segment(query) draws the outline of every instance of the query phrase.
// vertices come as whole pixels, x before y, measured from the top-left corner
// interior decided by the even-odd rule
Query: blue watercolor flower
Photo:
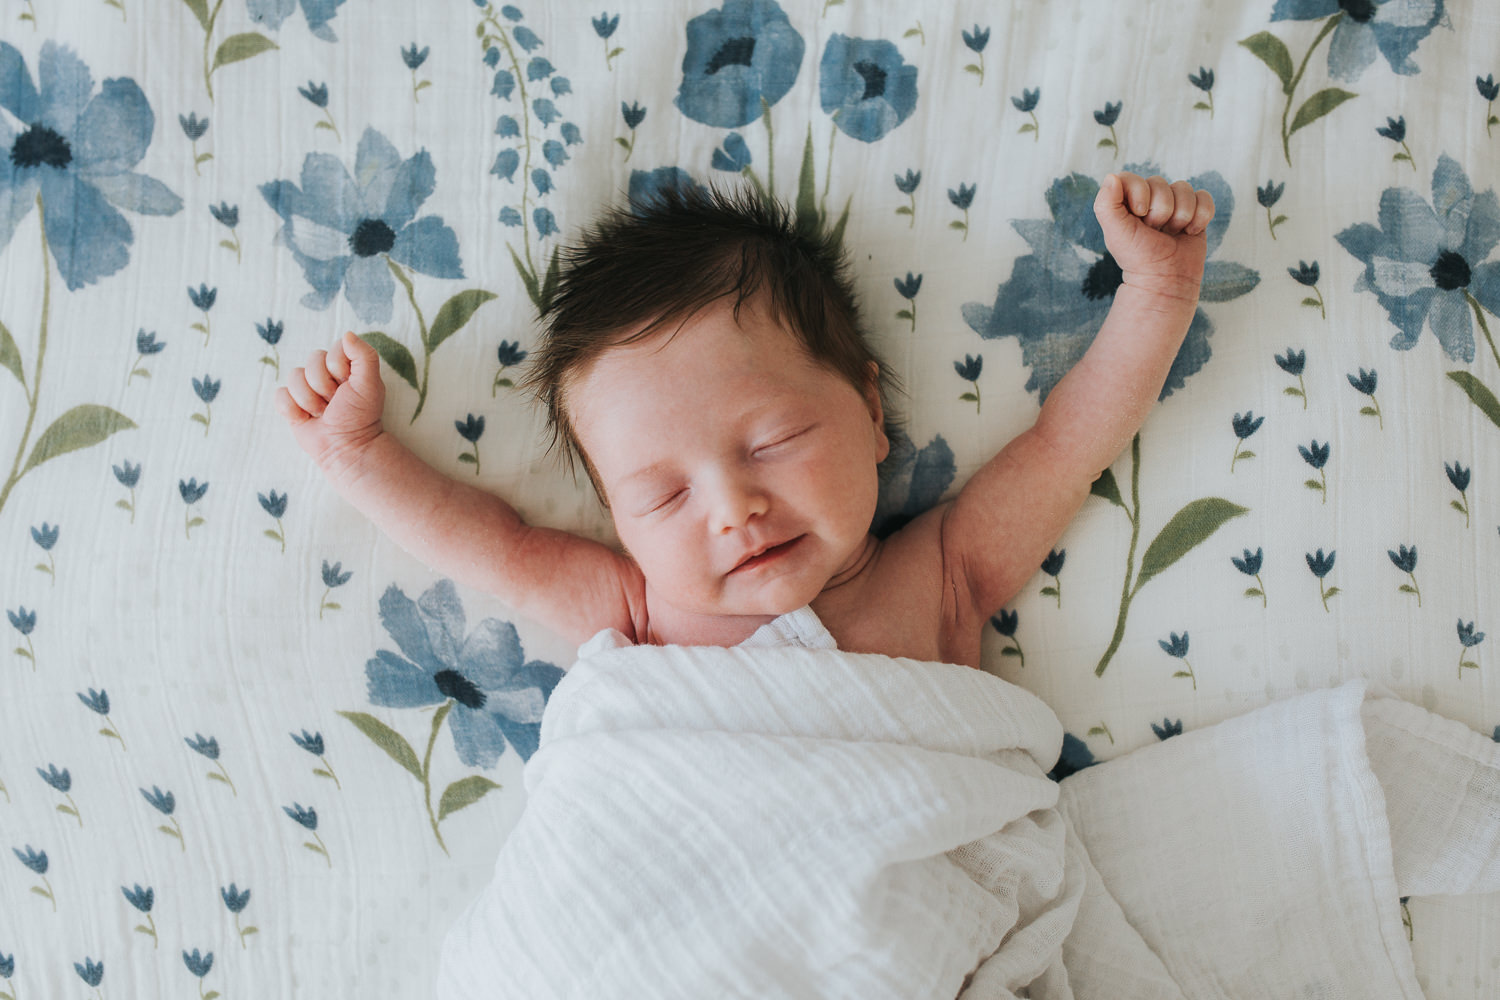
[[[300,6],[311,34],[323,41],[336,42],[338,37],[329,24],[345,0],[300,0]],[[298,7],[296,0],[247,0],[247,10],[252,21],[275,31],[279,30],[280,26]]]
[[[1268,181],[1264,187],[1257,187],[1257,197],[1260,205],[1268,209],[1272,207],[1280,200],[1285,188],[1285,182],[1278,184],[1273,181]]]
[[[1456,461],[1451,465],[1444,463],[1446,475],[1452,485],[1462,493],[1466,490],[1471,480],[1471,468],[1467,469]]]
[[[622,118],[629,129],[634,130],[645,118],[648,109],[640,107],[637,101],[628,106],[622,101],[621,106]]]
[[[1263,549],[1259,547],[1253,555],[1248,549],[1243,550],[1243,558],[1230,557],[1232,562],[1241,573],[1253,576],[1259,573],[1263,562]]]
[[[210,288],[201,282],[199,288],[195,289],[189,286],[187,292],[192,304],[201,311],[207,312],[211,310],[216,302],[217,288]]]
[[[203,497],[209,487],[209,483],[198,484],[195,477],[185,481],[179,481],[179,492],[185,503],[190,505],[195,503]]]
[[[532,170],[531,179],[539,197],[548,194],[553,188],[551,176],[546,170],[539,167]]]
[[[1180,635],[1174,632],[1170,633],[1170,640],[1158,640],[1159,646],[1169,655],[1176,658],[1185,658],[1189,648],[1189,636],[1186,631]]]
[[[1287,268],[1288,274],[1298,283],[1311,288],[1316,285],[1320,276],[1319,264],[1316,260],[1310,264],[1299,260],[1298,268]]]
[[[132,889],[122,886],[121,891],[128,902],[141,913],[148,913],[152,910],[154,903],[154,890],[150,888],[142,888],[137,882]]]
[[[977,188],[977,183],[973,185],[966,185],[961,182],[957,190],[949,189],[947,193],[950,201],[955,207],[966,211],[971,207]]]
[[[1315,20],[1343,13],[1330,40],[1327,63],[1329,74],[1336,79],[1347,82],[1355,81],[1375,60],[1377,53],[1385,58],[1394,72],[1401,75],[1414,75],[1420,70],[1410,57],[1435,26],[1445,19],[1444,0],[1277,0],[1270,20]]]
[[[210,124],[210,119],[206,117],[200,120],[195,113],[191,112],[186,115],[179,114],[179,124],[185,136],[194,142],[201,138],[208,131]]]
[[[288,494],[279,494],[273,488],[268,495],[257,493],[258,500],[263,509],[272,517],[278,519],[284,516],[287,507],[288,499]]]
[[[1232,425],[1234,432],[1239,439],[1243,440],[1254,434],[1264,422],[1264,416],[1256,418],[1251,410],[1242,415],[1237,413],[1232,419]]]
[[[303,749],[316,756],[322,756],[325,751],[325,745],[321,732],[314,734],[310,734],[303,728],[300,736],[296,734],[289,734],[296,744]]]
[[[19,606],[16,611],[7,610],[7,616],[12,626],[24,636],[28,636],[34,629],[37,618],[35,610],[28,612],[24,606]]]
[[[1475,622],[1465,624],[1460,617],[1457,623],[1457,631],[1459,640],[1465,648],[1472,648],[1482,642],[1487,634],[1483,632],[1475,632]]]
[[[24,865],[38,875],[45,875],[48,870],[49,864],[47,855],[45,851],[35,851],[28,843],[24,853],[19,849],[13,847],[13,852]]]
[[[165,815],[171,816],[175,810],[175,798],[172,793],[160,790],[158,786],[153,785],[152,791],[148,793],[143,788],[139,789],[141,793],[152,806]]]
[[[546,57],[537,56],[530,59],[527,66],[527,82],[533,82],[545,79],[555,73],[555,68]]]
[[[1042,402],[1061,378],[1082,357],[1101,327],[1124,276],[1104,243],[1102,231],[1092,210],[1099,183],[1077,172],[1054,181],[1046,196],[1052,218],[1011,221],[1033,251],[1015,261],[1009,281],[999,286],[994,304],[966,303],[961,308],[966,323],[986,340],[1012,335],[1021,342],[1023,362],[1033,369],[1025,388],[1038,392]],[[1184,386],[1187,378],[1200,370],[1212,355],[1208,340],[1215,328],[1201,306],[1196,311],[1161,392],[1161,399]],[[1229,301],[1250,292],[1260,281],[1259,273],[1240,264],[1208,259],[1199,298],[1204,303]],[[1234,199],[1229,185],[1216,171],[1190,178],[1190,184],[1212,193],[1218,212],[1206,231],[1208,256],[1216,252],[1233,217]],[[1126,167],[1142,174],[1160,173],[1152,164]]]
[[[521,349],[519,343],[502,340],[497,351],[499,363],[503,366],[513,366],[522,363],[528,355],[527,351]]]
[[[539,239],[556,234],[560,231],[556,223],[555,217],[549,208],[540,207],[533,209],[533,222]]]
[[[1200,67],[1198,73],[1188,75],[1189,82],[1196,88],[1206,93],[1211,92],[1215,81],[1215,75],[1213,69]]]
[[[214,381],[206,373],[202,381],[195,377],[191,379],[195,394],[206,404],[212,403],[216,398],[220,388],[222,380]]]
[[[76,693],[80,701],[98,714],[108,716],[110,709],[110,702],[106,691],[96,691],[89,687],[87,697],[82,692]]]
[[[1040,94],[1040,88],[1028,89],[1023,88],[1023,94],[1019,97],[1011,96],[1011,102],[1016,109],[1024,113],[1030,113],[1038,106]]]
[[[52,257],[68,289],[75,290],[121,270],[128,262],[133,229],[118,208],[146,215],[173,215],[182,208],[182,200],[159,180],[132,171],[145,155],[154,129],[155,117],[141,88],[130,78],[107,78],[96,95],[90,69],[73,51],[50,40],[43,43],[38,64],[38,89],[20,51],[0,40],[0,105],[22,125],[19,133],[0,115],[0,250],[4,249],[40,195]]]
[[[326,587],[333,588],[346,584],[352,577],[352,571],[346,572],[341,572],[341,562],[330,564],[324,559],[321,569],[322,579]]]
[[[541,38],[525,26],[518,26],[513,29],[513,36],[518,44],[528,53],[533,51],[542,45]]]
[[[522,13],[516,6],[508,4],[502,7],[501,12],[507,19],[516,22],[520,21],[523,17]]]
[[[52,526],[44,521],[40,528],[31,527],[30,532],[35,543],[45,551],[50,551],[58,539],[60,530],[60,526]]]
[[[1500,203],[1493,189],[1476,195],[1460,165],[1444,153],[1433,173],[1431,207],[1417,193],[1405,188],[1386,188],[1380,200],[1379,227],[1362,222],[1335,235],[1339,243],[1365,265],[1354,289],[1373,292],[1399,331],[1389,343],[1394,349],[1407,350],[1414,346],[1424,325],[1428,325],[1450,359],[1472,362],[1475,348],[1469,298],[1500,315],[1500,260],[1484,262],[1500,240]]]
[[[501,69],[497,71],[492,83],[491,94],[503,100],[509,100],[516,87],[515,77],[510,71]],[[498,49],[493,48],[488,51],[495,53],[498,61]]]
[[[1349,383],[1361,393],[1373,397],[1377,386],[1377,372],[1373,369],[1367,370],[1361,367],[1357,378],[1352,372],[1345,375]]]
[[[583,140],[581,136],[581,132],[575,124],[571,122],[564,122],[560,127],[560,133],[565,144],[569,146],[582,144]]]
[[[1093,116],[1097,123],[1103,126],[1112,126],[1117,122],[1122,109],[1122,102],[1106,102],[1104,109],[1094,111]]]
[[[497,120],[495,134],[503,138],[521,137],[520,125],[516,118],[510,115],[502,115]]]
[[[329,98],[329,92],[327,84],[315,84],[309,80],[307,87],[298,86],[298,92],[307,100],[318,108],[326,110]]]
[[[989,40],[991,32],[989,28],[982,29],[976,24],[972,32],[965,30],[961,30],[962,39],[966,47],[977,53],[983,52]]]
[[[1060,782],[1070,776],[1097,763],[1097,761],[1085,742],[1072,734],[1065,731],[1058,761],[1046,777],[1055,782]]]
[[[53,764],[49,764],[47,771],[37,767],[37,772],[47,784],[56,790],[65,794],[69,792],[71,787],[71,776],[69,770],[65,768],[60,770]]]
[[[735,173],[741,172],[752,163],[752,155],[748,145],[741,134],[737,132],[731,132],[726,135],[720,148],[714,150],[711,161],[712,169]]]
[[[1486,101],[1492,102],[1500,98],[1500,83],[1496,82],[1492,73],[1483,78],[1476,76],[1475,81],[1477,90]]]
[[[1019,615],[1017,611],[1006,611],[1002,610],[990,618],[990,623],[1000,635],[1010,638],[1014,638],[1019,622]]]
[[[233,230],[239,224],[239,213],[238,206],[231,206],[226,202],[222,202],[217,206],[210,205],[209,210],[212,216],[223,225]]]
[[[0,952],[0,978],[9,979],[13,977],[15,969],[15,964],[14,955],[7,956]]]
[[[895,175],[895,184],[902,193],[909,195],[913,194],[920,183],[921,177],[921,172],[908,169],[904,177],[899,174]]]
[[[611,17],[605,12],[598,17],[592,18],[591,22],[596,33],[601,39],[609,39],[615,33],[621,17],[618,13]]]
[[[476,443],[483,434],[485,426],[485,417],[468,413],[465,421],[455,421],[455,426],[460,436],[471,443]]]
[[[124,461],[120,466],[112,466],[113,473],[120,484],[128,489],[132,489],[137,485],[142,467],[139,463],[133,466],[129,461]]]
[[[558,140],[548,139],[543,144],[542,149],[543,157],[551,167],[555,169],[559,168],[570,159],[566,151],[565,145]]]
[[[913,300],[920,291],[923,275],[914,275],[908,271],[905,280],[898,278],[893,279],[895,287],[899,294],[907,300]]]
[[[210,972],[213,964],[214,956],[212,952],[200,956],[199,950],[195,948],[191,954],[184,950],[182,956],[186,966],[190,972],[201,979]]]
[[[419,50],[414,41],[409,48],[403,46],[400,50],[403,61],[409,69],[415,71],[425,62],[429,54],[430,46],[425,46]]]
[[[982,371],[983,361],[982,356],[966,355],[963,362],[954,361],[954,370],[962,379],[972,382],[978,379]]]
[[[634,206],[647,207],[658,201],[663,191],[670,190],[690,191],[707,196],[707,190],[686,171],[677,166],[667,166],[648,171],[632,170],[628,188],[628,200]]]
[[[221,887],[221,897],[228,910],[235,915],[242,912],[251,898],[251,890],[247,889],[240,892],[234,882],[227,887]]]
[[[75,972],[91,987],[98,987],[102,981],[104,967],[102,962],[95,962],[90,958],[86,957],[83,963],[74,963]]]
[[[137,332],[136,343],[138,354],[149,356],[160,352],[166,347],[166,342],[157,341],[155,331],[148,332],[141,328]]]
[[[1320,580],[1326,577],[1335,564],[1336,552],[1331,551],[1325,556],[1320,547],[1315,554],[1304,554],[1311,573]]]
[[[284,332],[284,324],[268,318],[264,325],[258,323],[254,324],[259,337],[269,345],[274,346],[278,344]]]
[[[820,100],[823,111],[831,115],[837,128],[851,137],[869,143],[883,137],[907,119],[915,109],[917,97],[917,67],[906,64],[898,48],[890,41],[858,39],[834,32],[826,43],[820,66]]]
[[[785,13],[774,0],[726,0],[721,7],[690,19],[686,24],[687,50],[682,63],[683,77],[674,103],[687,117],[707,125],[722,128],[739,128],[761,117],[763,107],[772,107],[788,92],[797,78],[805,48],[803,38],[792,26]]]
[[[1183,724],[1181,720],[1173,721],[1164,717],[1161,727],[1151,722],[1151,729],[1158,739],[1162,741],[1172,737],[1181,735],[1183,731]]]
[[[936,435],[928,445],[918,449],[907,434],[898,428],[890,436],[890,452],[878,468],[880,487],[877,508],[871,530],[878,537],[885,537],[938,503],[956,477],[956,465],[953,451],[941,435]]]
[[[259,191],[284,222],[279,237],[290,249],[313,290],[300,301],[311,309],[327,309],[341,289],[361,320],[368,323],[389,321],[395,285],[387,260],[434,277],[456,279],[464,277],[455,233],[435,214],[416,218],[416,213],[435,188],[435,166],[425,149],[404,161],[394,146],[374,128],[367,128],[359,142],[353,174],[335,156],[319,153],[309,154],[303,162],[300,187],[283,179],[261,185]]]
[[[196,733],[193,739],[184,738],[184,742],[194,750],[209,759],[217,761],[220,755],[220,748],[215,738],[205,737],[200,733]]]
[[[298,824],[311,831],[316,832],[318,823],[318,817],[315,809],[311,807],[303,807],[295,801],[293,807],[283,807],[283,811]]]
[[[1388,550],[1388,555],[1394,565],[1402,571],[1408,573],[1413,573],[1417,564],[1417,549],[1415,545],[1409,547],[1403,544],[1399,546],[1399,553],[1394,550]]]
[[[1397,143],[1402,143],[1406,135],[1406,124],[1403,116],[1397,119],[1387,118],[1387,125],[1376,129],[1378,134]]]
[[[1306,355],[1305,350],[1298,352],[1289,348],[1285,356],[1275,355],[1276,364],[1284,371],[1295,376],[1301,376],[1304,370]]]
[[[526,659],[515,626],[492,618],[481,621],[467,636],[465,616],[452,581],[442,579],[414,602],[393,584],[382,597],[379,604],[381,621],[403,655],[381,649],[365,664],[370,702],[390,708],[418,708],[451,700],[454,707],[448,718],[456,752],[464,765],[488,768],[495,766],[508,741],[526,761],[537,750],[544,702],[563,675],[552,663]]]
[[[1306,463],[1315,469],[1323,469],[1331,453],[1331,441],[1320,446],[1315,439],[1310,442],[1310,448],[1298,444],[1298,450]]]

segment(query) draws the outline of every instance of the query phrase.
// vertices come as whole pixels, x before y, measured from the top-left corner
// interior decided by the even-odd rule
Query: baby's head
[[[800,229],[785,209],[750,194],[672,191],[649,203],[607,215],[568,255],[528,380],[547,406],[555,438],[570,458],[581,458],[624,546],[645,577],[655,621],[672,609],[691,616],[770,618],[809,603],[828,586],[852,576],[870,558],[870,527],[878,498],[878,464],[889,451],[882,398],[885,370],[860,334],[854,301],[837,246],[821,233]]]
[[[893,382],[890,372],[865,341],[841,246],[818,226],[802,226],[784,205],[764,198],[748,187],[733,191],[671,186],[648,198],[606,212],[562,256],[556,292],[544,316],[543,343],[533,352],[526,383],[544,404],[553,441],[570,464],[581,460],[603,503],[611,503],[573,422],[570,392],[595,363],[612,348],[676,335],[689,320],[711,306],[729,306],[736,321],[744,309],[758,308],[798,342],[808,359],[836,374],[864,396],[873,393],[887,415],[886,395]]]

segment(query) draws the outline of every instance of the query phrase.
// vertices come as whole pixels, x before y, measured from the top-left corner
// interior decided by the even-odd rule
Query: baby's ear
[[[890,444],[886,433],[881,392],[880,368],[878,362],[870,361],[867,365],[868,376],[862,393],[877,436],[878,457],[876,462],[883,461],[889,452]]]

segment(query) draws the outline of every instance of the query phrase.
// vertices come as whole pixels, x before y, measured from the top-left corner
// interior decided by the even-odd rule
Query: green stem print
[[[277,45],[267,37],[255,32],[249,32],[232,35],[223,41],[214,52],[210,62],[210,53],[216,22],[223,5],[223,0],[215,0],[211,12],[208,6],[208,0],[183,0],[198,21],[204,32],[202,59],[204,83],[209,99],[214,100],[212,76],[221,66],[249,59],[264,52],[277,49]]]
[[[1357,95],[1336,87],[1329,87],[1313,94],[1292,113],[1296,89],[1301,82],[1313,53],[1345,16],[1342,10],[1327,19],[1294,72],[1290,50],[1276,35],[1262,31],[1239,42],[1273,71],[1280,81],[1286,102],[1282,116],[1280,132],[1285,160],[1291,167],[1290,140],[1292,135]]]
[[[1103,735],[1107,737],[1112,746],[1115,742],[1112,733],[1106,724],[1102,720],[1099,725],[1091,728],[1088,732],[1089,737]]]
[[[404,268],[393,260],[386,258],[387,264],[406,292],[408,300],[417,319],[423,352],[421,371],[419,377],[415,358],[406,346],[379,330],[364,334],[360,337],[373,347],[390,368],[418,393],[418,402],[409,422],[414,423],[425,405],[428,390],[432,355],[442,343],[467,324],[479,307],[497,297],[494,293],[481,289],[470,289],[458,292],[442,304],[430,328],[417,302],[413,285]]]
[[[502,786],[480,775],[469,775],[448,785],[441,794],[436,813],[433,808],[432,757],[437,737],[454,704],[451,698],[437,708],[432,721],[425,753],[420,761],[411,745],[399,732],[367,713],[344,711],[337,712],[352,723],[422,785],[425,812],[436,841],[445,854],[449,853],[440,831],[440,823],[453,813],[477,801],[489,792]]]
[[[0,489],[0,511],[2,511],[14,488],[27,473],[51,458],[99,443],[120,430],[137,427],[133,421],[109,407],[87,404],[73,407],[57,418],[38,438],[28,457],[27,450],[35,424],[40,401],[43,366],[48,344],[51,282],[51,266],[47,237],[45,207],[39,191],[36,200],[40,236],[42,275],[42,301],[35,363],[30,384],[26,381],[20,349],[4,324],[0,322],[0,366],[10,371],[21,384],[28,406],[26,419],[9,473]]]
[[[1248,509],[1221,498],[1211,497],[1191,501],[1174,514],[1147,547],[1138,571],[1135,564],[1142,519],[1140,496],[1140,434],[1136,433],[1131,444],[1131,498],[1128,507],[1123,499],[1112,470],[1106,470],[1093,485],[1091,492],[1122,509],[1131,522],[1132,529],[1116,625],[1109,645],[1095,669],[1096,676],[1102,676],[1124,638],[1130,605],[1142,587],[1207,539],[1229,519],[1248,513]]]

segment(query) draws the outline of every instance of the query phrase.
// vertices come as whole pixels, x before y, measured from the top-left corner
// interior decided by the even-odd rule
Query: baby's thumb
[[[350,362],[350,378],[357,383],[363,384],[371,379],[379,379],[379,354],[373,347],[352,332],[345,332],[342,344],[344,351]]]
[[[1120,226],[1135,218],[1126,203],[1126,191],[1123,183],[1118,175],[1111,173],[1104,178],[1094,202],[1095,215],[1099,222],[1106,230]]]

